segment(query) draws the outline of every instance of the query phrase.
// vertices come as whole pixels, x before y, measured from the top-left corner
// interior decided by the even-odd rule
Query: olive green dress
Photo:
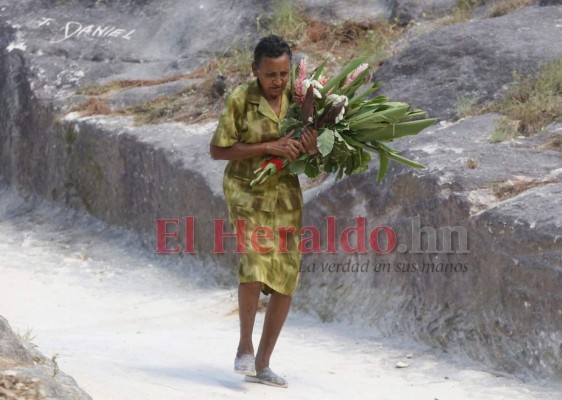
[[[287,295],[292,296],[297,287],[301,257],[298,247],[301,224],[303,200],[298,178],[284,169],[268,179],[265,183],[251,187],[249,182],[255,178],[254,170],[260,167],[263,161],[262,157],[239,160],[230,160],[224,171],[223,188],[229,211],[229,218],[234,231],[236,231],[236,220],[246,220],[245,251],[241,252],[238,278],[240,283],[253,282],[262,282],[262,293],[269,294],[272,290]],[[288,90],[283,93],[281,111],[278,117],[265,98],[260,95],[258,79],[248,84],[243,84],[234,89],[227,101],[211,144],[221,147],[229,147],[238,142],[250,144],[276,140],[280,137],[279,124],[286,114],[289,106]],[[261,226],[269,228],[273,233],[273,239],[257,239],[256,235],[267,236],[267,232],[262,229],[253,231]],[[256,237],[252,246],[252,231]]]

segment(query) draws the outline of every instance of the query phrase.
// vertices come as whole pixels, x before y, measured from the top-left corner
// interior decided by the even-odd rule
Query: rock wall
[[[458,116],[458,107],[463,99],[478,102],[495,98],[505,92],[515,73],[528,74],[537,71],[543,63],[558,58],[562,55],[562,40],[552,40],[552,33],[559,32],[562,19],[562,7],[528,7],[498,18],[471,21],[461,24],[456,24],[413,39],[405,50],[384,64],[377,71],[373,79],[382,82],[381,93],[394,99],[406,102],[428,111],[430,115],[445,119],[450,119]]]
[[[562,132],[562,126],[558,125],[531,140],[525,139],[493,145],[487,142],[497,116],[491,114],[432,129],[400,145],[409,147],[406,155],[429,167],[427,171],[415,172],[394,166],[383,184],[375,183],[376,168],[361,176],[335,182],[329,181],[306,193],[305,225],[326,227],[326,216],[334,216],[342,231],[345,227],[356,226],[355,216],[366,216],[367,232],[386,225],[396,233],[397,241],[392,252],[378,255],[370,246],[367,235],[365,253],[311,254],[305,257],[302,267],[300,289],[295,305],[326,320],[371,322],[388,335],[407,334],[448,351],[461,353],[499,370],[507,370],[522,377],[528,373],[560,379],[562,372],[558,361],[562,355],[562,292],[562,219],[559,212],[562,206],[562,166],[560,150],[536,150]],[[341,271],[345,264],[367,267],[366,271],[353,272]],[[430,248],[428,233],[435,229],[435,249]],[[499,186],[509,193],[505,198],[497,195]],[[388,243],[381,234],[380,248],[386,250]],[[341,264],[339,273],[328,265]],[[450,248],[445,241],[451,236]]]

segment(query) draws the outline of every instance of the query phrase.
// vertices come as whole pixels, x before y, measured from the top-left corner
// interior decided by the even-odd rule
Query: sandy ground
[[[311,317],[291,312],[271,362],[272,369],[287,379],[290,388],[282,389],[246,382],[232,370],[238,331],[236,291],[212,287],[209,282],[194,282],[194,266],[179,272],[177,266],[187,261],[176,261],[175,267],[136,245],[132,235],[68,211],[43,205],[32,208],[17,203],[17,197],[0,196],[0,312],[21,335],[28,332],[40,351],[48,357],[58,354],[59,367],[74,378],[96,400],[184,399],[189,398],[220,399],[337,399],[503,399],[560,399],[561,388],[552,384],[524,383],[513,378],[479,370],[466,360],[454,360],[445,354],[406,340],[380,338],[361,327],[322,323]],[[264,313],[258,314],[255,335],[256,349]],[[401,369],[394,367],[400,361],[409,363],[409,367]]]

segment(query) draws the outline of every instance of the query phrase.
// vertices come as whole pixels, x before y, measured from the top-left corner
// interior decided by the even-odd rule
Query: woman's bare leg
[[[260,370],[269,366],[270,358],[290,308],[292,297],[273,291],[267,309],[264,321],[264,325],[261,338],[256,357],[256,370]]]
[[[237,354],[237,356],[244,354],[254,354],[254,350],[252,340],[252,335],[256,313],[257,311],[261,286],[261,282],[253,282],[249,283],[243,283],[239,284],[238,296],[239,308],[240,330],[240,339]]]

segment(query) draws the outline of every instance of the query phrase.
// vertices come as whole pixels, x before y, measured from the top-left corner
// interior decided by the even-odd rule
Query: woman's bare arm
[[[302,153],[306,151],[302,143],[294,139],[290,139],[293,133],[292,133],[274,141],[253,144],[241,143],[236,143],[229,147],[221,147],[210,144],[210,153],[212,158],[216,160],[238,160],[255,157],[262,157],[268,155],[273,155],[285,157],[290,162],[295,160]]]

